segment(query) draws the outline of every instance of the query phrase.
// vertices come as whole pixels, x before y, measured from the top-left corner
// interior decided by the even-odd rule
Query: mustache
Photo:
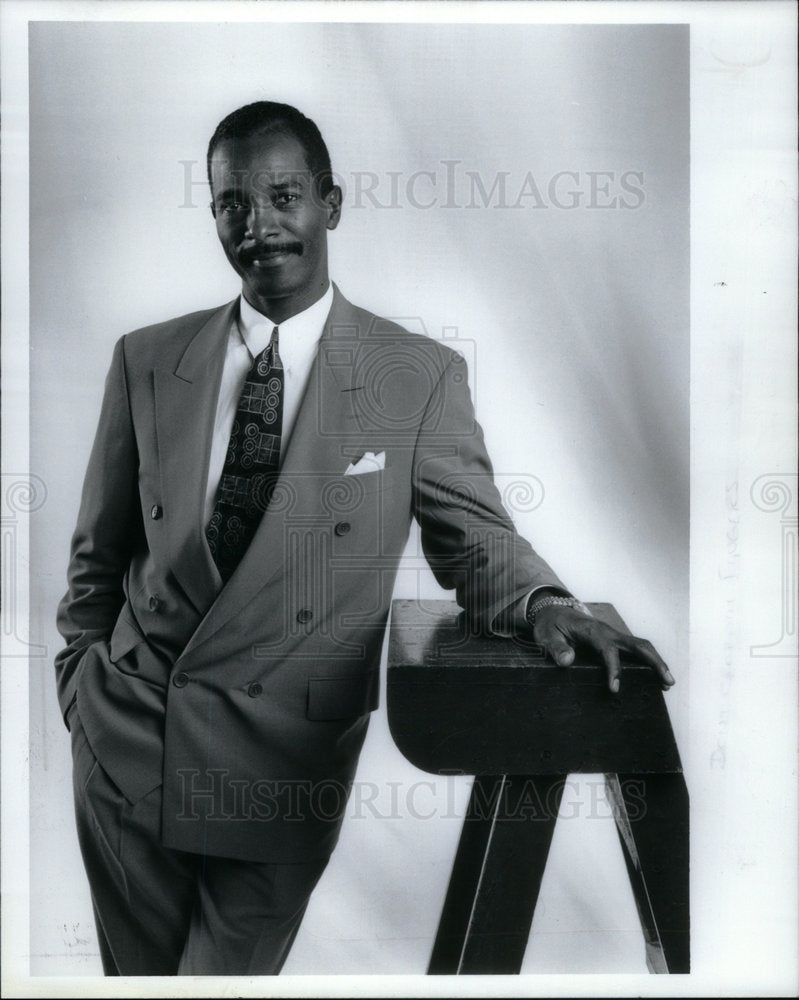
[[[238,256],[241,261],[248,264],[256,260],[265,258],[271,255],[282,253],[294,253],[301,255],[303,251],[302,243],[296,242],[278,242],[267,244],[260,244],[256,246],[248,247],[239,251]]]

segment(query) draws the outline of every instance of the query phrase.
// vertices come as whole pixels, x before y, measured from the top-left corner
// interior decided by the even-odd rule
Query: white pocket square
[[[350,463],[345,471],[344,475],[357,475],[379,471],[385,468],[386,454],[382,451],[376,455],[372,452],[367,452],[359,459],[354,463]]]

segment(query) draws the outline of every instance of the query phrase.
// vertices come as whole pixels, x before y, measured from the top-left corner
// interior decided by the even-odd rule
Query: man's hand
[[[621,656],[651,666],[657,674],[665,691],[676,683],[667,666],[648,640],[630,636],[574,608],[552,604],[536,612],[533,633],[534,640],[544,646],[559,666],[570,666],[575,658],[575,650],[580,648],[592,650],[601,656],[607,668],[609,689],[615,694],[620,690]]]

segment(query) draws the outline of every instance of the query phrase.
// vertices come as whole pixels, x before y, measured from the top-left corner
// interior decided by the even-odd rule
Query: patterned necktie
[[[250,543],[272,496],[279,469],[282,421],[284,374],[278,351],[278,328],[274,327],[269,345],[254,360],[245,381],[235,417],[212,516],[206,529],[206,535],[212,554],[224,581],[229,579]]]

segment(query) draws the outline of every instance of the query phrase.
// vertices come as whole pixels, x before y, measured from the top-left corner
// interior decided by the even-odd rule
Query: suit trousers
[[[327,858],[292,864],[257,863],[187,853],[164,848],[160,843],[161,795],[160,786],[132,805],[108,778],[90,748],[75,705],[68,712],[72,744],[74,795],[79,843],[90,886],[103,968],[106,975],[269,975],[278,974],[291,948],[311,894],[327,864]]]

